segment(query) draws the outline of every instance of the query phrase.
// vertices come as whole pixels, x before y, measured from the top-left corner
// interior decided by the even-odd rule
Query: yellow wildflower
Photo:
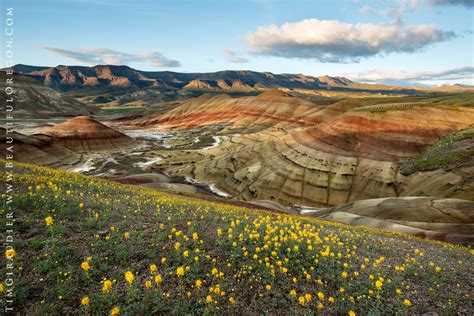
[[[181,266],[177,268],[176,273],[178,277],[180,277],[184,276],[184,268]]]
[[[154,280],[156,284],[162,283],[162,278],[161,274],[157,274],[159,275],[156,275]]]
[[[88,271],[90,269],[90,265],[88,261],[85,261],[81,263],[81,267],[83,270]]]
[[[115,316],[120,314],[120,308],[116,306],[114,307],[113,307],[110,313],[110,315]]]
[[[111,286],[112,286],[112,282],[109,280],[105,280],[103,283],[102,292],[106,293],[110,292]]]
[[[301,295],[298,299],[298,303],[303,306],[304,306],[305,302],[305,298],[302,296]]]
[[[327,257],[329,255],[330,251],[330,247],[328,246],[327,246],[324,251],[325,252],[321,252],[321,254],[323,257]]]
[[[129,284],[130,286],[134,280],[134,275],[131,271],[127,271],[125,274],[125,279]]]
[[[81,300],[81,305],[89,305],[90,301],[90,300],[88,296],[84,296]]]
[[[14,248],[12,248],[5,251],[5,256],[8,258],[13,258],[16,254],[16,252]]]
[[[202,280],[198,279],[195,281],[196,288],[197,286],[198,290],[202,285]]]
[[[53,224],[53,218],[50,216],[49,216],[45,218],[45,222],[47,226],[49,226]]]
[[[383,289],[382,288],[383,283],[379,280],[378,279],[375,283],[377,289],[379,290]]]

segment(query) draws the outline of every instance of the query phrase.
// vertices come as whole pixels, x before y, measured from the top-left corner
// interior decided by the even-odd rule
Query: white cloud
[[[246,42],[252,54],[276,56],[290,58],[300,58],[317,60],[321,62],[334,62],[338,63],[357,62],[362,58],[393,53],[412,53],[423,49],[432,44],[450,39],[456,35],[452,32],[440,30],[435,25],[403,25],[399,23],[381,24],[351,24],[333,20],[306,19],[295,23],[285,23],[279,26],[275,25],[261,26],[255,32],[246,34]]]
[[[377,83],[400,84],[405,84],[409,85],[415,83],[462,83],[472,85],[474,85],[474,67],[468,66],[466,67],[454,68],[442,71],[406,72],[408,71],[388,72],[377,70],[371,70],[363,72],[351,73],[342,74],[346,77],[352,80],[362,82]]]
[[[73,50],[42,46],[40,48],[52,54],[85,64],[106,64],[121,65],[136,62],[145,62],[152,66],[166,68],[177,67],[181,66],[179,61],[166,58],[159,52],[153,51],[149,51],[137,54],[131,54],[103,48],[82,48]]]
[[[223,52],[225,60],[231,63],[247,63],[249,60],[246,58],[240,56],[236,53],[233,51],[225,48]]]

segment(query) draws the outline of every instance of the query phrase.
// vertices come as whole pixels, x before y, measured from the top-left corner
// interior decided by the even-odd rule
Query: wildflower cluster
[[[14,201],[24,229],[31,232],[31,239],[5,251],[5,257],[15,256],[22,280],[14,289],[20,294],[15,301],[19,309],[34,305],[36,314],[61,314],[74,306],[93,314],[146,314],[151,311],[165,313],[218,313],[335,314],[347,315],[384,314],[414,314],[433,309],[448,314],[455,312],[468,313],[471,304],[473,252],[463,247],[339,224],[311,218],[251,209],[162,193],[142,188],[126,186],[76,174],[19,164],[19,174],[15,175],[17,191]]]

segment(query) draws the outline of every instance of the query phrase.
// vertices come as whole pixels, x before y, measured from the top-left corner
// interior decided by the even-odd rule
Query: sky
[[[295,0],[226,0],[172,1],[150,0],[2,0],[2,12],[8,7],[14,7],[14,62],[40,66],[73,65],[124,64],[139,70],[189,72],[210,72],[224,70],[241,70],[268,71],[274,73],[301,73],[314,76],[326,75],[347,77],[355,81],[410,85],[414,84],[433,85],[461,83],[474,86],[474,0]]]

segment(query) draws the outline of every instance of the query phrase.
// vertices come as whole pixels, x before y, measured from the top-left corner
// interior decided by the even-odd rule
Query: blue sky
[[[34,65],[91,65],[104,62],[125,64],[141,70],[169,70],[181,72],[207,72],[228,69],[245,69],[278,73],[302,73],[310,75],[344,75],[358,81],[375,82],[438,84],[459,82],[473,85],[474,61],[473,33],[474,9],[468,0],[373,0],[321,1],[309,0],[281,1],[259,0],[198,1],[106,0],[3,0],[2,7],[12,6],[15,11],[15,62]],[[335,40],[333,33],[342,37]]]

